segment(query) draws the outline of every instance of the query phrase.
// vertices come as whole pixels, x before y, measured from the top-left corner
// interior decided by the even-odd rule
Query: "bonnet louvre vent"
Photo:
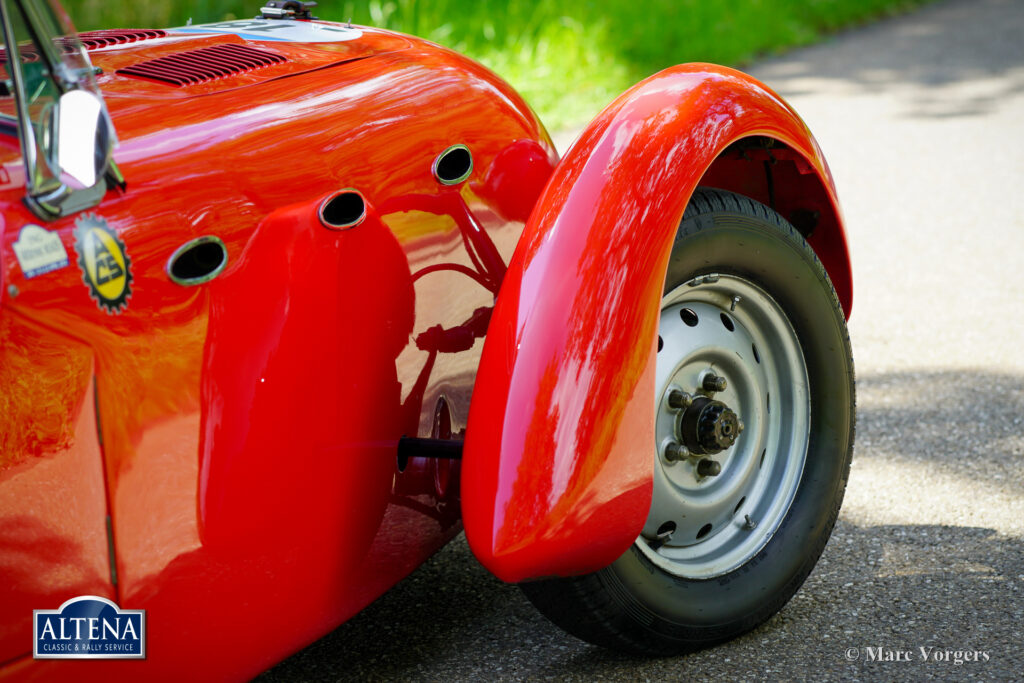
[[[153,80],[177,86],[191,85],[285,62],[286,58],[278,54],[242,45],[232,44],[226,44],[170,55],[117,70],[118,74]]]
[[[81,33],[77,36],[81,44],[86,50],[90,50],[166,36],[166,31],[154,29],[137,29],[133,30],[119,29],[100,30]],[[22,63],[32,63],[40,61],[40,57],[34,46],[24,45],[18,47]],[[72,39],[61,39],[55,42],[63,54],[72,54],[76,52],[78,43]],[[6,61],[6,49],[0,46],[0,62]]]
[[[114,29],[110,30],[101,30],[85,32],[78,35],[85,49],[90,50],[144,40],[163,37],[167,35],[166,31],[153,29]]]

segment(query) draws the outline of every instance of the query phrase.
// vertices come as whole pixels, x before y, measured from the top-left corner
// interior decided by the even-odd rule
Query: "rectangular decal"
[[[26,278],[32,278],[45,273],[65,267],[69,264],[67,253],[58,234],[47,230],[37,225],[29,224],[22,227],[17,240],[13,245],[16,258]]]

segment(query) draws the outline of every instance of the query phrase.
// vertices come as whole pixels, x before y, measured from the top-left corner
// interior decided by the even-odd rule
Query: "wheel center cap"
[[[680,439],[693,455],[710,455],[718,453],[731,447],[740,433],[739,418],[725,403],[702,396],[693,399],[689,407],[681,413],[678,419],[677,429]]]

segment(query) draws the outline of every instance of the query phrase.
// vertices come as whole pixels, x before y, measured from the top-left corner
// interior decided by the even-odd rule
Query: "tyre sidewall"
[[[835,293],[820,262],[795,230],[772,212],[750,201],[750,209],[764,211],[764,218],[731,211],[718,211],[686,218],[681,224],[669,263],[665,293],[697,276],[713,273],[736,275],[755,283],[772,296],[786,314],[800,342],[807,367],[811,405],[810,436],[803,474],[789,510],[770,541],[752,558],[730,573],[704,580],[678,578],[655,565],[635,546],[599,575],[609,592],[643,623],[657,640],[707,644],[728,639],[766,620],[796,592],[820,556],[837,517],[849,471],[853,433],[853,366],[845,322]]]

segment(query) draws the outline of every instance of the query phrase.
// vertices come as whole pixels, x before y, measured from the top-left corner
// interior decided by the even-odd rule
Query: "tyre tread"
[[[643,615],[631,613],[628,601],[616,599],[615,592],[621,589],[600,572],[574,577],[544,580],[521,584],[521,588],[531,602],[550,620],[564,630],[590,643],[642,656],[662,656],[689,652],[728,640],[763,623],[787,603],[807,578],[825,548],[837,518],[849,477],[855,430],[856,393],[850,404],[848,449],[837,480],[830,512],[825,520],[826,532],[820,534],[790,582],[759,610],[737,627],[725,632],[692,628],[685,639],[669,638],[646,625]],[[776,229],[781,237],[806,259],[830,298],[842,334],[851,388],[855,381],[851,344],[838,297],[823,265],[811,247],[797,230],[772,209],[747,197],[719,189],[700,187],[692,194],[675,238],[677,243],[698,232],[714,229],[714,216],[723,214],[759,219]],[[633,548],[626,552],[638,552]]]

